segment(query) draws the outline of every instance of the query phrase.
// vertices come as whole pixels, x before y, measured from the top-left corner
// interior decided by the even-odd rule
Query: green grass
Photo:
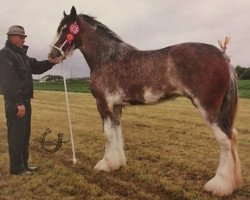
[[[90,93],[89,82],[88,80],[84,79],[82,80],[67,80],[67,88],[69,92],[77,92],[86,93]],[[34,81],[34,89],[37,90],[41,90],[58,91],[64,91],[64,85],[63,81],[51,82],[42,82]]]
[[[89,81],[85,79],[81,80],[75,80],[67,81],[67,88],[69,92],[74,92],[89,93],[90,91],[89,85]],[[60,82],[49,82],[41,83],[37,81],[35,81],[34,84],[34,89],[37,90],[43,90],[60,91],[64,91],[64,85],[62,81]],[[242,98],[250,98],[250,80],[238,80],[239,96]]]
[[[250,80],[238,80],[238,84],[239,94],[241,98],[250,98]]]
[[[60,150],[53,154],[46,152],[33,140],[41,135],[48,128],[52,129],[51,138],[56,137],[58,132],[63,132],[65,141],[70,138],[69,128],[66,110],[65,97],[63,92],[35,91],[32,103],[33,112],[32,123],[32,133],[30,143],[30,163],[39,166],[39,170],[32,176],[25,177],[9,176],[9,168],[7,138],[4,112],[0,112],[0,199],[69,200],[92,200],[163,200],[245,200],[250,199],[250,159],[249,155],[250,137],[250,100],[240,98],[239,107],[235,125],[239,133],[239,155],[241,160],[243,176],[245,181],[244,187],[234,193],[230,197],[218,198],[203,190],[203,185],[214,176],[218,164],[219,154],[219,148],[211,131],[189,100],[185,98],[181,98],[157,105],[143,106],[134,106],[126,107],[123,111],[122,122],[127,160],[127,166],[113,172],[107,173],[102,172],[98,173],[92,170],[96,163],[103,157],[105,144],[101,120],[96,107],[95,101],[91,94],[75,93],[69,93],[69,97],[73,131],[75,140],[77,162],[75,166],[72,162],[72,152],[70,144],[64,144]],[[2,95],[0,96],[0,110],[4,111]]]

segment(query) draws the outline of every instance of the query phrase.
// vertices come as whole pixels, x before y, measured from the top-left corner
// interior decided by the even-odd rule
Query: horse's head
[[[79,22],[75,7],[73,6],[69,15],[66,15],[65,10],[64,13],[64,17],[61,22],[57,30],[57,36],[55,41],[52,46],[52,48],[48,56],[49,58],[53,58],[61,56],[66,56],[75,49],[79,46],[79,38],[78,36],[80,31]]]

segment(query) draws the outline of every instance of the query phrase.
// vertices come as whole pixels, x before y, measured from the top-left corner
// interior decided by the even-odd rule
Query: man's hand
[[[19,105],[18,107],[17,105],[18,111],[17,115],[20,119],[21,118],[25,115],[25,106],[23,105]]]
[[[65,56],[61,55],[63,56],[59,56],[55,58],[53,58],[49,57],[49,61],[55,65],[55,64],[59,64],[61,62],[65,59]]]

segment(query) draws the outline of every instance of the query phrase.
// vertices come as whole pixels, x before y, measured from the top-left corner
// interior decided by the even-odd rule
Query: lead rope
[[[72,151],[73,156],[72,160],[73,158],[73,163],[76,164],[77,159],[76,161],[75,150],[74,139],[73,135],[72,126],[71,119],[70,110],[68,96],[67,87],[65,75],[63,67],[63,62],[62,60],[62,64],[63,78],[64,83],[65,95],[66,99],[67,111],[69,124],[71,137]]]

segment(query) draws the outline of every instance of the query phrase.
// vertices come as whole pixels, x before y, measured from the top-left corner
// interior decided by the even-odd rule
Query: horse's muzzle
[[[51,51],[48,55],[48,58],[51,59],[64,55],[64,52],[60,49],[59,48],[52,45],[49,45],[52,47]]]

